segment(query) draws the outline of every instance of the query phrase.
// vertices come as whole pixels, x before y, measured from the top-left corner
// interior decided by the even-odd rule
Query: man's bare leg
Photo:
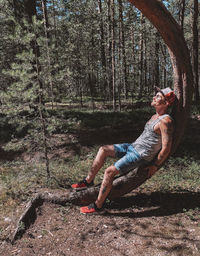
[[[113,145],[107,145],[100,147],[100,148],[96,156],[95,160],[94,160],[91,168],[86,178],[86,181],[89,183],[91,183],[94,179],[96,175],[103,165],[106,158],[107,157],[115,157],[115,150]]]
[[[113,166],[108,167],[105,171],[104,176],[100,189],[98,197],[95,203],[98,208],[100,208],[102,207],[104,202],[108,195],[111,190],[113,181],[115,175],[119,174],[119,172],[116,168],[116,167],[112,165]]]

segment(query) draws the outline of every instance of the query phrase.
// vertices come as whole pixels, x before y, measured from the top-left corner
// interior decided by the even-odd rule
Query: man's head
[[[175,95],[174,93],[169,87],[164,89],[161,89],[157,87],[155,87],[156,94],[153,98],[152,104],[151,105],[158,109],[160,109],[160,108],[164,110],[168,108],[168,106],[170,106],[174,103],[175,99]]]
[[[159,87],[155,87],[156,94],[158,92],[159,92],[163,95],[165,99],[169,106],[173,105],[174,101],[175,101],[175,95],[173,91],[172,92],[171,88],[167,87],[168,88],[160,89]]]

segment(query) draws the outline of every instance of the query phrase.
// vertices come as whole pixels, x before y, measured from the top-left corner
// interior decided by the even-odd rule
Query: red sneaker
[[[84,214],[93,213],[99,212],[101,209],[98,208],[95,203],[91,203],[90,205],[86,206],[80,208],[80,212]]]
[[[75,184],[72,184],[71,187],[75,189],[79,188],[83,188],[93,186],[94,184],[93,180],[91,183],[89,183],[85,180],[87,179],[85,179],[81,180],[79,183]]]

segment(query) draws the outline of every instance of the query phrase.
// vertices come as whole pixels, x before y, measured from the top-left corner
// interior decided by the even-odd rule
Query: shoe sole
[[[86,213],[80,212],[80,214],[87,215],[102,215],[103,214],[102,211],[97,211],[99,212]]]
[[[86,186],[87,187],[77,188],[72,188],[73,190],[78,191],[85,190],[89,188],[95,187],[95,185],[91,186],[88,187]]]
[[[78,191],[85,190],[89,187],[84,187],[80,188],[72,188],[73,190]]]
[[[87,215],[101,215],[105,213],[107,211],[105,209],[101,209],[101,210],[93,212],[88,213],[84,213],[80,211],[80,214]]]

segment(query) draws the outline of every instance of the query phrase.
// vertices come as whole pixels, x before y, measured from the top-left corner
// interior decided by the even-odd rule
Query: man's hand
[[[154,165],[153,165],[146,167],[144,170],[148,171],[148,178],[152,177],[154,174],[158,169],[158,167]]]

